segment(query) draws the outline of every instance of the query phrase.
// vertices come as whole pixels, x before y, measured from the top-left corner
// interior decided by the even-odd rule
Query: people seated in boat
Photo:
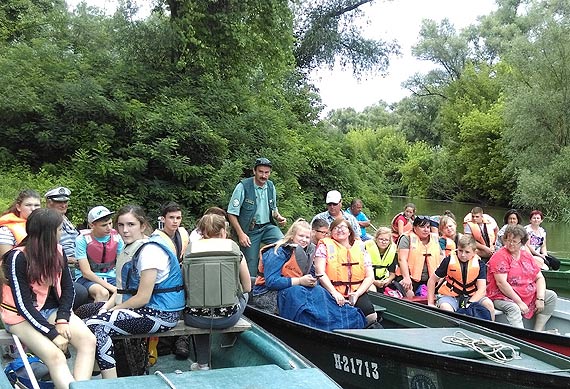
[[[349,304],[358,308],[364,313],[369,326],[377,324],[377,315],[369,297],[366,293],[374,281],[374,274],[369,254],[365,250],[363,242],[355,239],[355,232],[348,221],[344,219],[335,219],[330,226],[331,236],[321,240],[317,246],[314,260],[316,277],[320,277],[320,283],[332,296],[339,306]]]
[[[486,263],[495,251],[495,244],[498,231],[498,226],[495,220],[489,215],[484,213],[482,207],[474,207],[464,218],[463,225],[465,234],[473,236],[477,243],[478,254]]]
[[[279,291],[294,285],[300,285],[312,288],[317,284],[317,279],[314,275],[312,253],[315,247],[310,241],[311,231],[310,225],[303,219],[298,219],[291,226],[282,239],[275,243],[264,247],[260,251],[260,258],[257,275],[252,293],[251,304],[272,313],[278,313],[277,302],[277,296]]]
[[[228,220],[227,216],[227,212],[223,209],[218,207],[209,207],[204,213],[204,215],[209,214],[216,214],[221,216]],[[202,235],[200,231],[199,231],[197,227],[195,227],[190,233],[189,240],[190,242],[194,242],[200,239],[202,239]]]
[[[59,243],[67,257],[69,266],[72,272],[72,275],[75,281],[75,269],[77,265],[77,261],[75,257],[75,241],[80,233],[66,215],[68,208],[71,192],[71,190],[65,187],[56,187],[46,192],[44,196],[46,199],[46,208],[53,209],[62,215],[63,221],[61,234]],[[74,309],[84,304],[89,302],[89,297],[87,289],[82,285],[74,281],[75,297],[73,307]]]
[[[529,250],[537,262],[541,269],[546,270],[550,269],[557,270],[560,268],[560,261],[548,253],[546,242],[546,231],[541,225],[544,218],[543,213],[539,210],[533,210],[530,214],[530,224],[526,225],[525,228],[528,234],[529,238],[526,245]]]
[[[522,224],[522,217],[519,212],[515,209],[509,209],[505,214],[503,220],[504,224],[499,230],[497,234],[497,239],[495,245],[495,250],[497,251],[504,246],[503,239],[504,233],[508,225],[513,225]]]
[[[491,258],[487,264],[487,295],[493,302],[495,308],[504,312],[509,323],[514,327],[524,328],[523,318],[528,319],[534,318],[534,330],[543,331],[555,308],[557,297],[555,292],[547,289],[545,280],[538,265],[532,256],[527,250],[521,249],[526,243],[529,237],[524,227],[517,225],[510,225],[506,228],[503,238],[504,247],[497,251]]]
[[[180,264],[190,240],[190,235],[186,229],[181,225],[183,218],[181,206],[177,202],[169,201],[161,207],[159,219],[159,227],[152,233],[159,235],[171,246],[171,250],[175,252]],[[180,336],[174,340],[174,352],[177,358],[182,359],[187,359],[189,355],[189,336]],[[160,349],[169,349],[173,339],[169,337],[164,337],[158,340]],[[156,342],[157,338],[152,340]]]
[[[443,256],[440,248],[438,235],[431,233],[431,226],[429,217],[425,216],[416,216],[413,222],[413,230],[401,236],[398,243],[398,267],[396,271],[397,279],[400,283],[406,292],[406,297],[421,296],[427,296],[427,282],[430,276],[439,265]]]
[[[47,365],[52,380],[57,388],[68,388],[72,381],[90,380],[94,362],[95,346],[95,337],[80,318],[73,314],[72,307],[74,296],[73,282],[65,255],[58,244],[59,234],[63,220],[61,215],[52,209],[35,209],[27,216],[26,237],[18,247],[10,251],[3,257],[2,266],[3,274],[0,279],[3,284],[0,314],[6,330],[15,335],[36,355]],[[67,364],[65,353],[70,343],[76,350],[75,361],[72,374]]]
[[[124,242],[117,231],[113,229],[112,212],[107,208],[103,206],[96,206],[89,211],[87,219],[90,229],[82,232],[76,239],[75,244],[75,255],[81,276],[77,278],[77,282],[85,287],[88,291],[90,297],[96,302],[104,302],[109,300],[110,296],[116,292],[115,281],[115,266],[117,255],[124,249]]]
[[[400,236],[404,235],[403,234],[412,230],[412,225],[414,218],[416,210],[415,204],[411,203],[407,203],[404,208],[404,211],[395,215],[391,222],[392,236],[394,243],[397,243]]]
[[[329,234],[329,224],[326,220],[322,219],[314,219],[311,224],[311,242],[316,246],[320,240],[328,236]]]
[[[206,214],[200,218],[197,227],[202,235],[203,239],[192,243],[188,248],[183,264],[186,279],[185,280],[188,296],[187,301],[190,301],[184,313],[184,320],[186,325],[200,328],[219,329],[231,327],[237,323],[245,309],[251,287],[251,280],[246,259],[235,242],[227,238],[226,219],[218,214]],[[229,275],[231,282],[236,283],[236,289],[229,285],[224,285],[237,293],[226,302],[222,301],[221,306],[214,307],[203,304],[206,298],[211,299],[212,288],[220,288],[220,285],[204,285],[204,281],[212,278],[208,276],[207,272],[220,270],[212,268],[202,268],[207,275],[197,275],[193,278],[186,276],[193,273],[193,268],[185,268],[189,265],[202,266],[197,259],[206,256],[210,253],[215,257],[220,257],[220,252],[224,252],[226,257],[230,257],[229,261],[238,265],[234,267],[236,274]],[[210,350],[210,334],[194,335],[197,360],[191,364],[191,370],[206,370],[210,368],[209,362]],[[221,275],[223,281],[225,275]],[[197,301],[196,305],[191,301]],[[223,294],[220,289],[219,294]],[[208,290],[208,296],[205,295]]]
[[[354,232],[355,239],[360,240],[361,231],[357,219],[349,212],[344,212],[342,209],[342,196],[340,192],[336,190],[332,190],[327,193],[326,198],[327,211],[322,212],[314,216],[311,222],[311,224],[317,219],[324,219],[328,224],[330,226],[332,222],[338,219],[343,219],[348,221],[349,225]]]
[[[175,252],[180,263],[182,259],[189,242],[189,232],[181,225],[182,221],[182,208],[175,202],[169,202],[162,206],[159,218],[159,228],[152,233],[159,235],[167,242],[171,242],[172,248]]]
[[[363,203],[361,199],[355,197],[352,201],[349,208],[347,208],[345,212],[350,214],[355,217],[360,228],[360,238],[364,241],[371,240],[372,236],[367,233],[366,228],[370,226],[370,221],[366,215],[362,211],[363,207]]]
[[[176,326],[185,305],[182,275],[176,252],[172,248],[172,241],[166,241],[163,235],[153,234],[145,240],[145,231],[149,228],[142,208],[135,206],[126,206],[117,211],[117,227],[128,248],[124,255],[131,256],[121,269],[121,298],[117,300],[114,295],[104,303],[95,303],[82,306],[78,310],[82,317],[87,318],[86,323],[97,339],[96,359],[103,378],[113,378],[117,376],[112,337],[119,335],[160,333],[171,329]]]
[[[377,230],[373,239],[365,243],[366,250],[370,257],[374,274],[374,280],[370,290],[374,291],[383,292],[385,287],[389,285],[394,281],[396,276],[395,272],[398,261],[397,250],[397,246],[392,240],[391,233],[391,229],[387,227],[381,226]]]
[[[32,211],[41,207],[41,199],[39,193],[31,189],[27,189],[20,192],[17,197],[7,210],[0,216],[0,257],[15,247],[23,240],[26,235],[25,225],[28,217]]]
[[[476,253],[476,242],[472,236],[466,235],[458,239],[457,248],[444,258],[438,268],[431,274],[427,284],[428,290],[427,299],[428,305],[436,306],[443,310],[455,312],[460,308],[466,308],[472,303],[478,303],[489,310],[490,317],[494,322],[494,306],[492,301],[486,297],[486,266]],[[436,294],[436,288],[441,279],[445,279],[438,289]]]
[[[449,256],[452,252],[456,250],[458,242],[462,235],[456,231],[457,226],[455,220],[449,216],[442,216],[439,222],[439,236],[440,234],[439,242],[441,250],[443,250],[445,256]]]

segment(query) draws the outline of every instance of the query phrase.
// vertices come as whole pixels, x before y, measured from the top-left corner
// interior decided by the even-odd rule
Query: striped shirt
[[[63,248],[63,250],[67,257],[75,257],[75,241],[79,233],[78,231],[68,218],[64,215],[63,220],[62,231],[60,240],[60,244]]]

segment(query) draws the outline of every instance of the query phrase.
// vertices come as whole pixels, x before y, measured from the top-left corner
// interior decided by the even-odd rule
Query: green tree
[[[384,72],[388,68],[390,55],[399,54],[399,45],[394,42],[387,42],[365,38],[362,33],[361,28],[357,27],[355,21],[362,16],[361,6],[372,2],[372,0],[313,0],[311,1],[298,1],[290,2],[295,18],[295,24],[294,29],[296,41],[294,52],[297,68],[308,71],[324,65],[331,67],[338,61],[342,67],[350,65],[355,75],[360,76],[363,72],[373,71]]]

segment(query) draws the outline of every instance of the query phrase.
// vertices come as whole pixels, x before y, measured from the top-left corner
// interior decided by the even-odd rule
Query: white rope
[[[457,331],[452,335],[443,337],[442,342],[471,348],[471,349],[489,359],[498,363],[505,363],[517,359],[521,359],[519,354],[512,345],[504,344],[497,341],[487,340],[482,338],[476,339],[470,337],[461,331]]]

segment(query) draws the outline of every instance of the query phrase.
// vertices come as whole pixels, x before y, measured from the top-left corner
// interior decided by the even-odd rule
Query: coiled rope
[[[487,340],[482,338],[478,339],[471,338],[462,331],[457,331],[452,335],[446,336],[442,338],[442,342],[450,344],[468,347],[492,361],[499,363],[505,363],[517,359],[521,359],[521,358],[517,350],[512,346],[507,344],[503,344],[497,341]]]

